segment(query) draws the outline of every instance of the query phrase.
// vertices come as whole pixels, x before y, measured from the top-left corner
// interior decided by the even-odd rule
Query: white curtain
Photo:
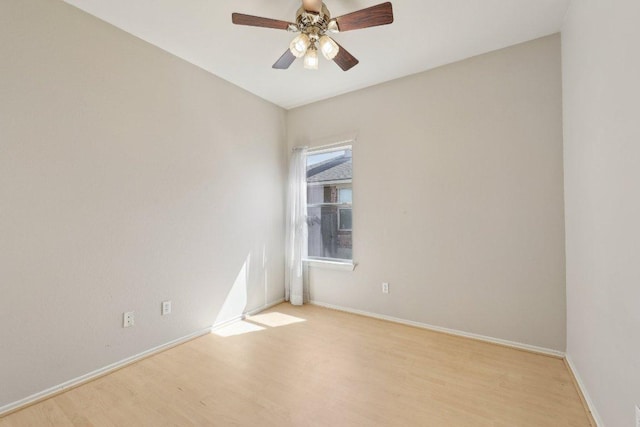
[[[305,272],[303,261],[307,254],[307,233],[306,210],[307,195],[306,172],[306,161],[307,147],[302,147],[294,148],[290,163],[287,195],[286,250],[285,293],[285,299],[295,305],[302,305],[305,301],[305,293],[304,278]]]

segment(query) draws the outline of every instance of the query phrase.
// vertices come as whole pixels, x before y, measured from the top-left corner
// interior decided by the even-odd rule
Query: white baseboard
[[[280,299],[272,302],[265,305],[252,310],[248,311],[244,313],[243,318],[247,318],[246,317],[255,315],[263,311],[273,307],[282,303],[285,301],[283,297]]]
[[[31,405],[47,399],[66,391],[84,384],[134,363],[140,360],[209,333],[213,330],[215,330],[255,314],[279,304],[283,302],[284,298],[246,312],[236,317],[199,330],[142,352],[101,368],[67,381],[9,404],[0,407],[0,418]]]
[[[602,420],[597,411],[593,401],[590,396],[580,375],[575,366],[569,354],[566,353],[565,360],[574,378],[588,408],[587,408],[591,413],[593,420],[596,424],[597,427],[604,427],[604,424]]]
[[[388,321],[429,330],[491,343],[553,357],[561,359],[565,357],[565,353],[561,351],[536,346],[482,335],[446,328],[413,321],[350,308],[338,306],[317,301],[310,301],[311,304],[323,307],[346,312]]]
[[[46,399],[115,371],[142,359],[193,339],[211,332],[211,327],[207,327],[187,335],[158,346],[85,374],[52,387],[7,405],[0,407],[0,417],[4,416],[28,406]]]
[[[225,321],[217,322],[209,329],[212,331],[217,330],[239,321],[243,320],[250,316],[252,316],[261,312],[284,302],[284,298],[266,304],[260,307],[247,311],[242,314],[226,320]]]

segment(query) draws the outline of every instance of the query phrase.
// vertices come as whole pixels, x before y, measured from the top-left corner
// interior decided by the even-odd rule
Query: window
[[[351,203],[352,201],[352,190],[349,186],[348,188],[339,188],[338,199],[340,203]]]
[[[338,230],[343,231],[351,231],[352,227],[352,208],[339,208],[338,211],[339,212],[338,219]]]
[[[308,259],[350,262],[352,259],[352,201],[353,197],[352,182],[352,151],[351,146],[344,146],[330,150],[309,151],[307,158],[307,212],[308,234]]]

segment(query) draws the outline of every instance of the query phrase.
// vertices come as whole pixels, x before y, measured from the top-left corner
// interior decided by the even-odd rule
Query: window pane
[[[315,258],[327,258],[345,260],[352,260],[352,223],[351,210],[344,206],[352,203],[352,152],[350,147],[344,147],[337,150],[307,155],[307,174],[308,256]]]
[[[351,230],[352,228],[352,209],[339,209],[339,230]]]
[[[308,207],[308,255],[312,257],[330,258],[352,260],[352,232],[338,229],[339,222],[338,217],[338,208],[334,206],[324,206],[320,207]],[[348,225],[351,226],[351,209],[342,209],[349,214],[341,213],[341,218],[348,216]]]
[[[352,189],[350,188],[340,188],[339,191],[339,202],[342,203],[352,203]]]
[[[307,204],[319,204],[325,202],[325,191],[324,186],[316,185],[307,185]]]
[[[307,166],[311,166],[338,158],[345,156],[345,149],[338,150],[316,154],[310,153],[312,154],[307,155]]]

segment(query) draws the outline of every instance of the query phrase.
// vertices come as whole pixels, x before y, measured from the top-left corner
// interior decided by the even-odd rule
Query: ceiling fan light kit
[[[307,51],[304,58],[304,69],[314,70],[318,70],[319,61],[316,47],[313,44]]]
[[[304,69],[318,70],[318,49],[327,60],[332,60],[346,72],[360,62],[325,33],[329,32],[335,33],[376,26],[391,24],[393,20],[393,10],[390,2],[384,3],[332,19],[329,11],[324,3],[319,0],[303,0],[302,7],[297,11],[295,23],[236,13],[231,14],[233,24],[285,30],[292,32],[301,32],[290,43],[289,48],[272,67],[278,69],[287,69],[298,58],[304,57]]]
[[[335,41],[328,36],[323,35],[319,40],[320,49],[327,60],[333,60],[339,51],[339,47]]]
[[[290,46],[290,50],[293,55],[297,58],[304,56],[308,49],[311,43],[309,37],[305,34],[301,34],[292,40]]]

